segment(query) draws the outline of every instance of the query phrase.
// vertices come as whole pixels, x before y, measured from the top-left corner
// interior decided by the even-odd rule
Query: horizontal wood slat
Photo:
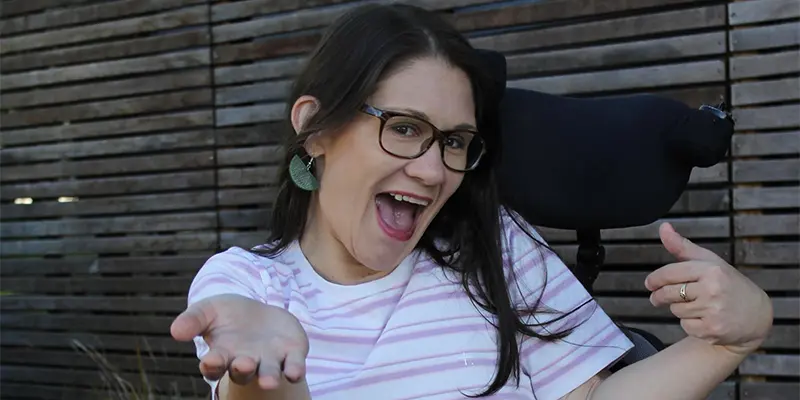
[[[632,68],[614,71],[607,71],[573,74],[554,77],[533,78],[508,81],[508,87],[534,90],[557,94],[571,94],[597,92],[627,89],[648,89],[660,86],[675,85],[683,85],[724,81],[724,65],[722,61],[713,60],[674,65],[664,65],[649,67]]]
[[[17,147],[0,150],[3,164],[19,164],[44,161],[59,160],[59,163],[45,163],[22,167],[4,167],[0,173],[4,180],[14,180],[13,176],[23,176],[27,179],[42,177],[47,178],[63,176],[70,176],[116,174],[128,172],[144,172],[156,170],[168,170],[178,168],[189,168],[213,165],[214,154],[211,150],[199,152],[153,155],[152,153],[167,151],[209,147],[214,144],[214,133],[210,129],[193,131],[132,137],[82,141],[78,142],[39,145],[34,147]],[[113,166],[107,160],[73,161],[69,159],[76,159],[114,155],[131,155],[137,153],[150,153],[149,156],[117,158]],[[47,170],[59,172],[55,173],[42,172]]]
[[[736,237],[761,236],[796,236],[800,235],[800,214],[782,214],[770,215],[743,214],[735,216],[734,223],[734,233]]]
[[[214,73],[215,83],[219,85],[226,85],[243,82],[257,81],[262,80],[288,78],[294,76],[299,69],[303,64],[304,60],[301,56],[274,60],[266,60],[242,65],[222,67],[216,67]]]
[[[504,52],[520,51],[552,46],[573,45],[592,42],[658,34],[672,33],[702,28],[725,27],[725,6],[710,6],[681,10],[669,11],[573,24],[562,26],[546,27],[539,29],[516,31],[472,38],[470,40],[473,45],[480,48],[488,48]]]
[[[177,297],[138,298],[128,297],[78,296],[74,297],[64,296],[15,296],[3,296],[3,301],[0,307],[3,311],[25,311],[36,310],[45,311],[68,310],[72,312],[85,311],[124,312],[136,312],[145,314],[152,313],[170,313],[176,315],[186,309],[186,301],[185,296]]]
[[[797,208],[800,203],[800,194],[795,187],[740,187],[734,189],[733,193],[734,199],[733,204],[735,209],[740,210],[767,209]]]
[[[180,293],[187,292],[193,278],[192,274],[185,274],[181,276],[125,277],[94,277],[78,278],[74,277],[62,278],[50,277],[44,280],[38,277],[18,278],[5,277],[0,285],[4,290],[19,294],[29,293],[34,294],[94,293],[104,293],[108,294],[119,293]],[[197,263],[195,270],[199,270],[203,263]]]
[[[86,388],[102,387],[102,381],[99,374],[93,370],[69,370],[56,368],[11,366],[3,365],[0,370],[4,382],[22,382],[44,384],[58,384],[65,385],[77,383]],[[148,377],[149,382],[154,389],[162,393],[168,393],[172,390],[189,393],[193,392],[196,396],[202,394],[199,384],[197,378],[182,376],[171,376],[160,374]],[[118,373],[120,377],[129,382],[135,382],[142,377],[136,373]]]
[[[755,130],[785,128],[792,128],[796,129],[800,124],[800,104],[790,104],[788,105],[782,105],[754,108],[742,108],[734,110],[734,117],[736,120],[736,128],[739,130]]]
[[[759,156],[800,154],[800,131],[791,131],[787,132],[767,132],[756,134],[734,134],[733,138],[731,151],[734,156]]]
[[[199,252],[194,255],[143,257],[110,258],[82,257],[76,257],[61,259],[8,259],[3,261],[3,267],[0,272],[4,278],[28,276],[43,277],[47,275],[69,275],[76,279],[88,275],[92,276],[130,274],[165,274],[182,273],[191,274],[196,273],[206,260],[211,256],[211,252]]]
[[[646,288],[644,284],[646,278],[652,272],[644,271],[633,271],[629,272],[611,271],[603,271],[598,277],[594,287],[595,291],[600,294],[605,295],[608,293],[620,292],[643,295],[651,293]],[[768,269],[742,268],[740,271],[764,290],[769,292],[778,291],[795,291],[800,290],[800,269]]]
[[[322,2],[316,0],[306,4],[285,5],[281,6],[282,0],[275,5],[267,6],[262,1],[217,5],[212,8],[212,20],[216,22],[228,20],[234,16],[253,16],[249,14],[242,14],[247,11],[266,12],[271,9],[277,15],[239,22],[220,24],[214,26],[214,41],[219,43],[261,36],[316,28],[328,25],[341,15],[359,5],[358,2],[343,0],[326,1]],[[497,0],[422,0],[415,3],[430,10],[440,10],[462,6],[490,3]],[[315,7],[322,4],[341,5],[337,7]],[[293,13],[283,13],[279,11],[293,10]],[[389,3],[382,0],[378,2]]]
[[[739,368],[740,373],[746,375],[760,375],[775,376],[800,377],[800,355],[756,354],[752,354],[744,361]]]
[[[2,348],[2,355],[5,363],[18,365],[31,364],[54,367],[72,367],[89,369],[99,367],[95,361],[76,350],[49,351],[40,349],[22,348]],[[194,374],[198,371],[197,359],[193,357],[162,357],[144,353],[140,356],[130,355],[104,354],[105,359],[111,364],[123,371],[134,371],[138,372],[140,368],[150,373],[161,372],[183,374]]]
[[[792,0],[752,0],[731,3],[728,7],[729,11],[729,21],[731,25],[739,25],[780,20],[800,17],[800,4]]]
[[[0,246],[0,250],[7,257],[21,256],[36,256],[60,254],[113,253],[146,252],[150,253],[155,252],[186,250],[205,250],[214,247],[218,236],[214,231],[205,233],[179,233],[167,236],[157,235],[129,235],[121,237],[67,238],[18,241],[4,240]]]
[[[535,22],[550,22],[555,20],[588,16],[598,16],[603,17],[608,13],[640,10],[656,6],[678,5],[688,3],[686,0],[662,0],[610,1],[599,4],[577,0],[565,0],[567,1],[525,3],[513,4],[505,7],[486,10],[478,10],[457,14],[453,20],[458,29],[465,31],[511,26],[519,24],[529,24]]]
[[[183,231],[211,228],[215,228],[217,223],[217,217],[215,212],[206,212],[129,217],[71,219],[65,220],[49,220],[29,222],[6,222],[0,225],[0,235],[5,238],[37,237],[70,236],[100,234]]]
[[[159,13],[151,15],[93,24],[82,26],[22,35],[4,39],[2,53],[6,54],[29,50],[88,41],[95,41],[101,39],[107,39],[121,36],[138,34],[187,26],[203,24],[207,22],[207,6],[195,6],[187,8]]]
[[[762,400],[791,399],[800,391],[800,383],[794,382],[741,382],[739,390],[739,395],[741,400]]]
[[[153,37],[134,38],[118,41],[96,43],[34,52],[5,55],[0,60],[0,68],[7,73],[38,69],[49,67],[57,67],[85,63],[97,63],[108,60],[148,55],[210,44],[210,37],[204,28],[193,29],[162,33]],[[120,65],[121,63],[104,65]]]
[[[735,244],[736,259],[740,264],[762,265],[785,265],[798,266],[800,263],[800,242],[752,242],[740,241]]]
[[[761,81],[745,82],[732,85],[732,105],[738,106],[787,101],[800,99],[800,94],[797,89],[800,85],[800,78],[795,77],[768,81]]]
[[[72,331],[141,334],[153,334],[162,335],[169,332],[173,317],[151,316],[138,316],[134,317],[106,315],[75,315],[30,313],[4,313],[0,318],[0,326],[4,329],[27,329],[41,331]],[[7,356],[3,351],[3,357]]]
[[[678,320],[670,311],[669,308],[656,308],[650,302],[649,298],[613,297],[606,297],[598,296],[597,300],[602,309],[613,317],[660,318],[668,318]],[[800,298],[776,298],[772,300],[775,319],[796,319],[800,318]]]
[[[15,145],[14,146],[89,138],[106,137],[147,132],[152,133],[175,130],[182,130],[213,125],[213,113],[209,110],[202,111],[192,111],[114,120],[63,125],[54,127],[46,127],[5,131],[2,139],[5,146]]]
[[[78,7],[44,10],[44,12],[32,15],[16,17],[4,21],[0,31],[0,35],[5,36],[22,32],[56,28],[64,26],[84,24],[123,17],[128,17],[195,4],[202,4],[204,0],[162,0],[154,3],[129,0],[102,4],[92,4]]]
[[[731,78],[738,79],[761,77],[785,74],[797,72],[800,68],[795,61],[800,54],[799,50],[790,50],[781,52],[758,54],[737,55],[730,58],[730,67],[729,67]]]
[[[6,18],[24,14],[28,14],[44,10],[50,8],[57,8],[65,6],[78,6],[82,4],[91,2],[91,0],[6,0],[3,5],[3,17]]]
[[[123,75],[154,72],[159,72],[172,69],[183,69],[208,65],[210,61],[208,50],[204,49],[197,49],[159,55],[142,57],[133,59],[118,60],[64,67],[5,75],[0,80],[5,90],[24,88],[34,86],[51,85],[64,82],[113,77]]]
[[[44,386],[40,384],[25,383],[15,383],[5,382],[3,384],[4,394],[19,399],[60,400],[65,398],[70,399],[86,399],[107,396],[107,392],[94,389],[90,389],[61,386]],[[173,400],[175,395],[155,393],[147,400]],[[203,396],[181,396],[181,400],[208,400],[208,395]]]
[[[190,70],[178,73],[171,73],[99,83],[76,84],[72,86],[15,93],[4,95],[0,98],[3,109],[11,109],[46,105],[96,99],[108,97],[114,97],[163,91],[206,86],[210,84],[210,77],[206,70]]]
[[[70,203],[45,202],[28,205],[6,205],[0,206],[0,211],[6,219],[30,219],[35,218],[105,214],[148,212],[173,210],[182,210],[206,208],[213,208],[215,204],[213,191],[200,191],[183,193],[128,196],[120,198],[109,198],[82,200]]]
[[[721,54],[725,52],[725,39],[723,31],[670,38],[663,38],[609,45],[534,53],[507,57],[509,76],[516,76],[527,74],[540,74],[545,72],[574,70],[601,67],[607,68],[612,66],[661,61],[713,54]]]
[[[212,98],[211,91],[204,88],[130,99],[111,100],[94,103],[89,103],[21,111],[9,114],[0,123],[0,127],[7,128],[58,123],[68,123],[86,120],[126,116],[137,114],[157,113],[190,108],[198,108],[212,105]]]
[[[800,23],[794,22],[765,26],[750,27],[731,30],[730,34],[729,43],[730,50],[737,52],[760,50],[782,47],[795,46],[800,44]]]
[[[787,349],[797,350],[800,345],[796,339],[800,331],[796,325],[775,325],[762,346],[763,349],[771,350],[778,349],[780,350]],[[679,324],[658,323],[654,322],[650,323],[644,322],[623,322],[624,326],[641,329],[655,335],[663,342],[668,345],[673,344],[681,340],[687,336]]]
[[[742,160],[733,162],[733,181],[739,183],[768,182],[796,181],[800,180],[800,158],[792,159],[754,160]]]

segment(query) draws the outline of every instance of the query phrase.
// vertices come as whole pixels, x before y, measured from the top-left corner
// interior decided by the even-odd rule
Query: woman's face
[[[342,254],[351,258],[347,262],[367,269],[361,272],[362,277],[373,272],[389,272],[411,253],[435,216],[461,183],[464,174],[447,169],[442,161],[441,143],[437,142],[419,158],[404,159],[393,156],[383,150],[379,142],[380,118],[358,112],[354,119],[338,133],[322,134],[314,139],[311,153],[318,157],[317,171],[321,185],[312,207],[306,233],[318,248],[338,247],[345,250]],[[430,57],[417,60],[400,69],[381,82],[367,104],[381,110],[399,112],[420,116],[442,131],[468,127],[476,129],[475,111],[470,81],[465,73],[436,58]],[[407,134],[409,128],[400,126],[400,133]]]

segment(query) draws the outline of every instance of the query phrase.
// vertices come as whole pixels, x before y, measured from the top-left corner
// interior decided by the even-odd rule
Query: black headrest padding
[[[734,127],[729,120],[722,120],[710,112],[693,109],[678,101],[651,95],[637,95],[584,99],[552,95],[529,90],[508,88],[500,105],[502,144],[498,176],[501,195],[506,203],[535,225],[564,229],[604,229],[646,225],[662,217],[670,210],[685,188],[693,166],[713,166],[726,154]]]

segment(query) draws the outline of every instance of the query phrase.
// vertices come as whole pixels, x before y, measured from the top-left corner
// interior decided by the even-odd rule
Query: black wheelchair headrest
[[[499,110],[502,144],[498,174],[501,195],[505,203],[518,212],[531,224],[552,228],[576,230],[594,230],[646,225],[664,216],[671,208],[684,190],[694,167],[709,167],[720,161],[728,151],[734,124],[723,105],[694,109],[678,101],[653,95],[632,95],[598,98],[572,98],[513,88],[506,88]],[[500,83],[500,70],[502,65],[502,84],[505,85],[505,60],[499,53],[485,52]]]

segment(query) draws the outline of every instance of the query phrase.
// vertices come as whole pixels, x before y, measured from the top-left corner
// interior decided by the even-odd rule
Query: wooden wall
[[[3,0],[0,24],[0,130],[0,233],[2,398],[82,398],[101,384],[96,361],[75,352],[75,341],[98,348],[122,377],[136,384],[141,365],[148,371],[148,380],[163,393],[202,398],[208,391],[197,372],[192,345],[174,342],[168,335],[169,322],[185,306],[185,294],[194,272],[211,253],[232,245],[249,246],[263,240],[276,173],[277,126],[288,85],[304,54],[319,40],[321,27],[361,2],[344,0],[255,0],[233,1],[187,0]],[[693,106],[731,99],[738,125],[730,157],[715,167],[694,171],[691,185],[666,218],[686,235],[731,261],[773,296],[777,322],[770,340],[712,395],[716,399],[791,399],[800,393],[800,249],[800,88],[800,6],[795,0],[700,1],[678,0],[563,0],[506,2],[497,0],[415,0],[418,4],[447,14],[476,46],[505,52],[511,86],[579,96],[650,92],[679,99]],[[646,328],[672,344],[684,335],[668,312],[651,308],[642,282],[648,271],[672,260],[660,246],[655,225],[605,232],[609,266],[596,283],[599,300],[611,314],[634,326]],[[543,232],[568,262],[574,259],[574,233],[547,230]]]

